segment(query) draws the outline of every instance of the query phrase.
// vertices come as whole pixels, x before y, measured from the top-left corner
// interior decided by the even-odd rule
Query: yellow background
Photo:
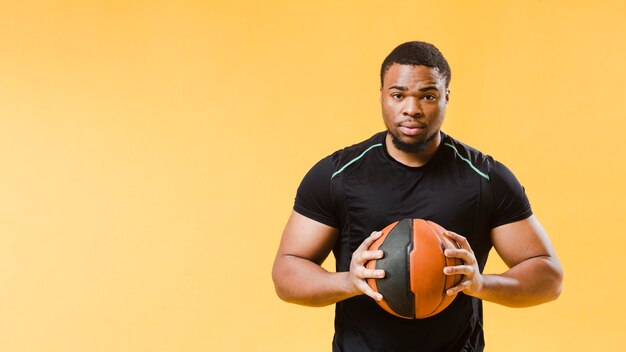
[[[355,143],[382,129],[378,99],[378,67],[390,50],[407,39],[435,42],[452,66],[451,100],[443,130],[507,164],[526,187],[535,211],[550,235],[565,269],[564,291],[559,301],[528,309],[513,309],[485,304],[487,351],[616,351],[623,347],[623,323],[626,310],[622,253],[626,240],[623,130],[626,126],[626,4],[622,1],[271,1],[0,1],[0,352],[47,351],[330,351],[333,308],[306,308],[281,302],[275,295],[269,271],[300,178],[320,158],[345,145]],[[487,266],[490,273],[504,268],[494,255]]]

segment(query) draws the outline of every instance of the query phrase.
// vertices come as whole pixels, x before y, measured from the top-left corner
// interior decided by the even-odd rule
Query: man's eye
[[[430,95],[425,95],[424,98],[425,100],[432,101],[436,99],[436,97],[437,96],[433,95],[428,94]]]
[[[391,94],[392,97],[396,99],[401,99],[402,97],[403,96],[399,93],[395,93]]]

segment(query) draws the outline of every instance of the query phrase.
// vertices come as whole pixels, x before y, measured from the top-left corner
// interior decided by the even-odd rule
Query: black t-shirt
[[[476,256],[481,272],[491,248],[490,231],[495,227],[527,218],[533,214],[523,188],[512,173],[502,164],[472,148],[442,133],[442,142],[434,157],[423,167],[408,167],[389,156],[385,146],[386,132],[381,132],[363,142],[340,150],[321,160],[305,176],[297,192],[294,210],[307,217],[340,230],[340,235],[333,249],[337,272],[348,271],[352,253],[371,232],[380,230],[389,224],[407,218],[420,218],[430,220],[467,238]],[[396,317],[383,310],[369,297],[362,295],[336,303],[334,351],[403,351],[480,351],[484,349],[481,301],[461,293],[444,311],[430,318],[410,320]]]

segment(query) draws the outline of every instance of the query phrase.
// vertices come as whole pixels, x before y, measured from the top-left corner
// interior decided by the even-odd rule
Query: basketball
[[[385,277],[380,279],[367,279],[368,284],[375,291],[383,295],[383,300],[377,302],[383,309],[396,316],[409,319],[418,319],[430,317],[442,311],[453,301],[456,296],[447,296],[446,290],[455,286],[461,281],[463,275],[444,275],[443,270],[445,266],[462,265],[461,259],[444,257],[444,251],[448,248],[460,248],[458,244],[447,236],[444,228],[434,222],[421,219],[405,219],[389,225],[382,230],[382,236],[371,245],[369,250],[383,250],[384,258],[367,262],[366,267],[370,269],[381,269],[386,272]]]

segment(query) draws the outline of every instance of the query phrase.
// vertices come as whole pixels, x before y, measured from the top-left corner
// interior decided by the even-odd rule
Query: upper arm
[[[294,256],[308,260],[319,265],[326,259],[334,246],[338,236],[338,229],[324,224],[293,211],[285,227],[277,255],[277,261],[284,256]]]
[[[283,231],[281,243],[278,250],[277,263],[280,264],[280,259],[291,256],[306,259],[319,265],[324,261],[334,246],[338,233],[338,216],[334,206],[332,191],[332,177],[335,167],[332,155],[321,160],[312,167],[303,179],[297,191],[293,210]]]
[[[526,260],[537,257],[543,257],[551,261],[560,268],[560,265],[549,239],[545,231],[534,215],[525,219],[502,225],[491,230],[491,238],[495,249],[506,265],[510,268]]]

